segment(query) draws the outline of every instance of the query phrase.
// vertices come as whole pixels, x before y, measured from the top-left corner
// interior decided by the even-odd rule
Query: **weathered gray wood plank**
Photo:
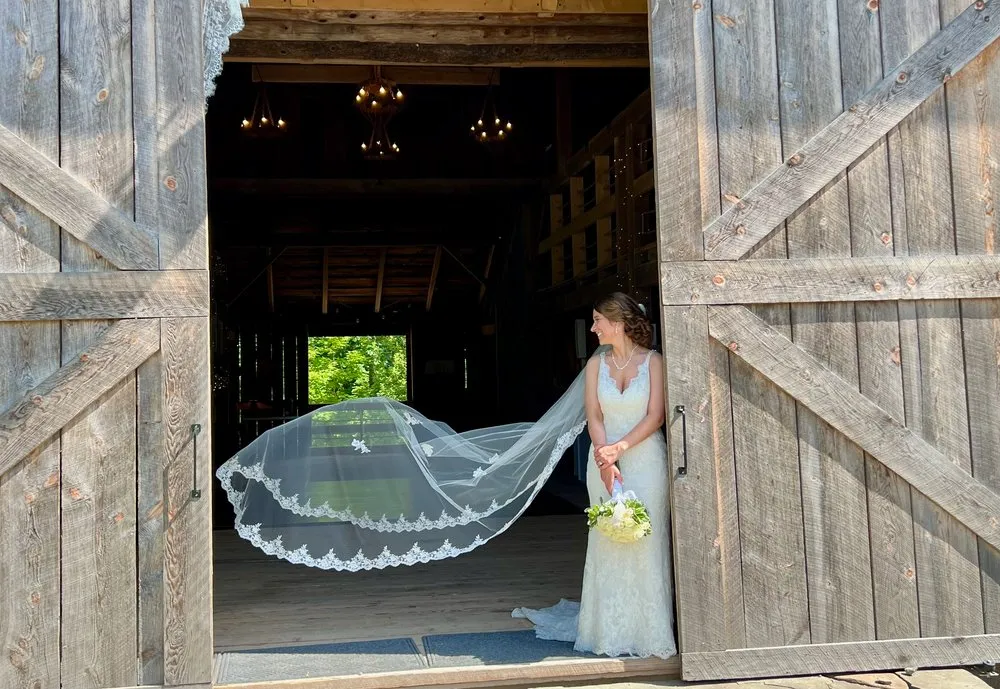
[[[684,658],[685,673],[690,670],[692,678],[700,679],[757,678],[773,676],[778,667],[782,675],[804,675],[849,672],[853,673],[914,667],[944,667],[980,664],[983,658],[995,658],[1000,656],[1000,635],[980,636],[876,641],[760,649],[745,649],[730,651],[686,654]]]
[[[114,686],[138,682],[136,658],[137,639],[136,464],[135,376],[128,372],[62,428],[62,558],[63,580],[62,677],[64,686]],[[132,222],[134,185],[132,120],[131,15],[130,0],[104,0],[98,3],[63,0],[59,8],[60,58],[60,163],[63,170],[109,204],[104,213],[122,221],[116,231],[131,234],[114,238],[117,245],[142,247],[145,268],[155,259],[155,242]],[[98,254],[103,248],[90,246],[68,232],[62,232],[61,272],[74,273],[107,270],[114,266]],[[110,322],[95,320],[73,320],[62,323],[62,364],[66,366],[102,337]]]
[[[941,86],[944,75],[956,73],[1000,35],[1000,27],[994,17],[996,2],[984,2],[981,10],[974,3],[942,31],[904,60],[871,90],[768,174],[757,186],[741,195],[740,201],[705,228],[707,257],[714,259],[736,259],[742,257],[767,236],[785,219],[838,175]]]
[[[154,321],[118,321],[72,362],[62,367],[31,388],[0,415],[0,474],[5,472],[114,386],[156,351],[158,343]]]
[[[1000,104],[995,95],[1000,87],[1000,44],[994,44],[946,85],[949,122],[952,182],[954,196],[956,247],[959,254],[996,254],[999,239],[994,204],[1000,193],[1000,182],[995,174],[1000,148]],[[961,308],[970,434],[972,472],[979,480],[1000,492],[1000,428],[996,410],[1000,408],[1000,367],[996,354],[1000,349],[1000,299],[985,301],[962,301]],[[986,633],[1000,632],[1000,555],[980,541],[979,547],[985,626]],[[940,0],[945,21],[959,10],[954,0]]]
[[[958,303],[954,300],[916,303],[912,313],[902,313],[906,329],[901,334],[901,357],[904,362],[904,389],[915,388],[915,393],[905,398],[907,427],[920,435],[968,473],[971,468],[964,361]],[[945,92],[939,89],[900,123],[898,153],[905,206],[893,212],[905,215],[905,235],[896,246],[897,255],[938,255],[955,253],[954,219]],[[916,574],[922,637],[982,633],[982,597],[975,536],[918,494],[914,499]],[[942,19],[938,0],[906,0],[882,7],[883,47],[886,65],[916,49],[934,36]],[[985,18],[996,6],[992,3],[979,12]],[[948,46],[960,52],[958,45]]]
[[[211,483],[212,479],[209,380],[209,326],[207,317],[181,319],[161,319],[162,348],[163,436],[166,503],[163,525],[165,532],[163,543],[164,565],[164,676],[167,684],[212,682],[212,606]],[[200,424],[202,428],[197,443],[197,486],[202,492],[202,499],[192,499],[194,449],[191,424]]]
[[[879,639],[919,638],[920,634],[916,585],[916,567],[913,540],[912,501],[914,493],[910,484],[866,453],[866,466],[876,632]],[[899,235],[905,238],[905,196],[902,192],[899,130],[893,130],[853,163],[848,170],[851,216],[852,253],[856,257],[893,257],[897,225],[904,229]],[[858,336],[860,391],[898,421],[906,423],[900,341],[908,335],[899,325],[899,309],[912,310],[911,304],[857,303],[855,307]],[[853,103],[883,78],[883,39],[878,6],[842,0],[840,25],[844,99]],[[890,152],[889,138],[896,147]]]
[[[163,516],[165,496],[163,482],[162,408],[163,404],[161,358],[158,351],[137,369],[137,503],[138,655],[140,684],[157,685],[164,683],[163,658],[164,635],[163,548]],[[139,227],[150,228],[159,249],[158,205],[159,190],[158,163],[155,0],[132,0],[132,61],[133,121],[135,145],[134,179],[135,219]],[[208,290],[207,273],[194,273],[186,279],[205,284],[160,301],[148,313],[153,316],[205,315],[201,313],[176,313],[174,309],[189,301],[195,306],[208,302],[198,294]],[[163,293],[172,291],[159,286],[154,291]]]
[[[159,180],[159,268],[207,270],[208,264],[207,199],[207,178],[205,154],[204,93],[203,79],[194,75],[203,75],[201,5],[183,0],[157,0],[155,8],[156,73],[157,95],[157,161]]]
[[[828,423],[909,482],[914,487],[995,547],[1000,543],[1000,496],[947,459],[945,455],[919,436],[905,427],[858,392],[857,388],[824,367],[822,363],[743,307],[709,307],[710,335],[747,362],[798,401],[808,406]]]
[[[767,259],[748,259],[740,261],[695,261],[673,262],[661,272],[661,285],[664,303],[669,305],[852,302],[871,302],[901,300],[937,300],[958,298],[982,299],[1000,297],[1000,257],[987,255],[971,256],[936,256],[791,258],[787,260]],[[810,226],[802,234],[820,235]],[[824,241],[829,242],[831,237],[825,229]]]
[[[0,686],[15,689],[60,686],[60,587],[59,544],[60,472],[59,437],[38,446],[28,459],[17,466],[0,468],[0,554],[0,642],[3,652],[0,664]],[[57,1],[36,0],[29,2],[6,2],[3,11],[4,38],[0,41],[0,124],[50,157],[58,156],[59,145]],[[59,323],[1,323],[0,332],[0,408],[7,408],[59,368]],[[0,271],[9,273],[59,271],[59,230],[52,222],[5,188],[0,187]]]
[[[864,464],[862,451],[800,403],[796,408],[811,643],[869,640],[875,638]],[[794,150],[804,144],[842,111],[837,0],[819,0],[805,4],[789,0],[776,0],[775,9],[777,24],[782,139],[784,150]],[[789,262],[808,257],[836,257],[848,262],[851,251],[850,221],[846,175],[840,175],[786,222]],[[814,303],[792,306],[792,340],[850,383],[858,384],[857,337],[851,303]]]
[[[741,360],[731,357],[730,368],[746,633],[745,645],[765,646],[801,643],[809,639],[808,604],[795,412],[795,402]],[[719,149],[719,186],[724,207],[748,192],[782,160],[774,9],[771,0],[722,0],[711,5],[714,21],[716,118]],[[790,334],[790,315],[787,305],[755,307],[755,311],[771,324]],[[760,246],[755,258],[787,258],[783,228]],[[766,471],[760,463],[767,456]]]
[[[743,646],[745,640],[737,506],[729,393],[728,354],[709,343],[707,313],[703,307],[665,308],[662,313],[667,399],[669,437],[672,450],[672,493],[676,564],[675,579],[681,650],[717,650]],[[713,132],[703,132],[695,105],[696,92],[714,91],[710,11],[679,4],[663,6],[651,17],[652,97],[654,137],[654,175],[662,184],[656,185],[660,255],[670,260],[701,259],[704,252],[699,228],[704,215],[719,212],[717,171],[714,189],[707,197],[710,207],[702,208],[699,189],[706,165],[717,170],[717,148]],[[702,22],[701,41],[709,40],[693,64],[679,56],[699,40],[691,31],[691,11]],[[682,403],[688,412],[688,437],[683,439],[681,420],[673,408]],[[690,471],[686,477],[676,475],[685,441]],[[606,260],[610,260],[610,236],[607,240]],[[703,149],[711,161],[698,154]]]
[[[0,304],[0,321],[107,319],[200,316],[208,315],[208,271],[108,271],[93,273],[62,273],[0,274],[0,292],[6,296]]]
[[[80,180],[61,168],[43,153],[28,144],[4,126],[0,125],[0,185],[4,185],[75,236],[95,249],[116,267],[124,269],[152,269],[156,267],[156,253],[154,241],[148,232],[142,230],[129,218]]]

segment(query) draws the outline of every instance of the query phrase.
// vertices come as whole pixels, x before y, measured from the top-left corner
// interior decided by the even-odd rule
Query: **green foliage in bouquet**
[[[633,498],[625,498],[608,501],[589,507],[585,512],[588,518],[588,527],[597,529],[601,533],[615,541],[622,542],[632,542],[650,534],[652,529],[647,508],[641,501]]]

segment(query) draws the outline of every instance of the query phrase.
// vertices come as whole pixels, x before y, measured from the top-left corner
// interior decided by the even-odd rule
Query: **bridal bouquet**
[[[632,543],[650,534],[652,529],[647,509],[632,491],[622,491],[622,484],[616,480],[614,484],[611,499],[590,507],[586,511],[589,527],[596,530],[611,540],[622,543]]]

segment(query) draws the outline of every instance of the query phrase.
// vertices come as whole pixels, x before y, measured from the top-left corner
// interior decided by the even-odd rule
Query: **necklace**
[[[620,371],[626,368],[631,361],[633,356],[636,349],[636,345],[633,345],[627,360],[626,359],[625,363],[619,366],[613,352],[611,355],[612,361],[617,370]]]

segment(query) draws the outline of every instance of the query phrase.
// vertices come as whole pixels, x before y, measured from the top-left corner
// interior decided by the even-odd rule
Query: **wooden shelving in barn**
[[[546,211],[547,223],[538,245],[540,283],[547,286],[546,292],[566,309],[591,302],[599,294],[617,289],[636,290],[648,288],[656,284],[658,259],[656,234],[650,93],[646,90],[565,163],[565,174],[553,184]]]

